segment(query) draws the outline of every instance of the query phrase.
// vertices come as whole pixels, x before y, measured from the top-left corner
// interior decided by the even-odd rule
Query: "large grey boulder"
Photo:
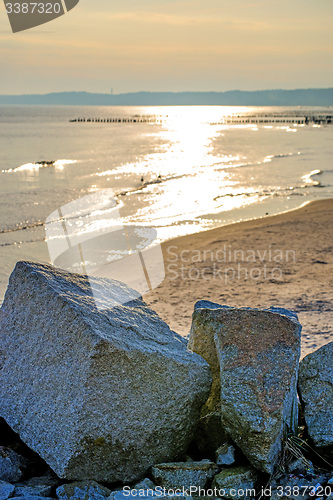
[[[101,312],[96,307],[87,277],[58,270],[46,265],[20,262],[13,271],[0,313],[0,387],[1,399],[0,414],[28,446],[37,452],[60,477],[72,480],[91,479],[103,482],[129,482],[142,478],[152,465],[181,457],[192,438],[199,418],[199,412],[209,393],[211,382],[210,368],[202,358],[187,349],[186,340],[175,333],[140,299],[117,306],[117,297],[133,297],[133,291],[119,282],[97,277],[99,290],[104,289],[104,308]]]
[[[221,424],[221,397],[220,374],[220,368],[217,349],[216,348],[214,336],[210,328],[206,328],[206,325],[201,323],[201,315],[196,312],[202,309],[220,309],[224,307],[209,301],[201,300],[196,303],[192,323],[188,344],[188,348],[202,356],[209,363],[212,373],[212,383],[209,397],[201,409],[200,416],[200,420],[195,437],[195,442],[201,453],[208,453],[213,456],[216,450],[227,441],[227,435]]]
[[[253,466],[265,472],[272,473],[281,449],[283,435],[287,431],[295,431],[297,427],[298,412],[297,395],[297,381],[300,353],[301,327],[295,314],[281,308],[272,308],[268,310],[249,309],[247,308],[237,309],[206,302],[199,303],[194,312],[189,345],[209,362],[213,364],[212,368],[213,378],[212,391],[206,405],[210,404],[217,405],[219,388],[220,392],[221,425],[234,442],[239,446]]]
[[[201,313],[202,310],[214,310],[229,309],[228,307],[219,305],[208,301],[198,301],[195,305],[188,347],[195,352],[200,354],[210,365],[212,373],[212,383],[210,393],[208,398],[201,410],[202,417],[215,413],[220,413],[221,409],[220,369],[218,354],[216,347],[214,335],[211,328],[207,328],[206,321],[206,315]]]
[[[320,452],[329,456],[330,460],[333,459],[333,342],[323,346],[314,352],[307,355],[300,363],[299,380],[298,384],[300,397],[304,410],[305,419],[309,435],[313,442]]]

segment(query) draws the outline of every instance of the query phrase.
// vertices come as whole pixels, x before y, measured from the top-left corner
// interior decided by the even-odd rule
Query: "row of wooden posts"
[[[323,125],[332,124],[333,120],[333,115],[316,115],[311,115],[284,116],[280,115],[247,115],[227,116],[216,122],[210,124],[267,124],[271,123],[290,124],[314,124]],[[113,117],[105,118],[79,118],[71,119],[70,122],[107,123],[147,123],[162,124],[166,121],[168,117],[154,116],[139,116],[135,117],[127,117],[117,118]]]

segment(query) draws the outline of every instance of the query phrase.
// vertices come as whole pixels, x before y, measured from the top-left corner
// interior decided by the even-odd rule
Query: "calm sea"
[[[0,302],[14,264],[21,259],[40,261],[50,261],[45,237],[45,222],[48,216],[63,205],[107,188],[113,189],[122,220],[125,225],[147,225],[156,228],[159,240],[204,230],[224,224],[290,210],[312,200],[333,197],[333,126],[313,123],[303,124],[305,116],[332,114],[332,108],[273,108],[202,106],[178,107],[87,107],[1,106],[0,111],[1,161],[0,166]],[[85,122],[71,120],[84,117]]]

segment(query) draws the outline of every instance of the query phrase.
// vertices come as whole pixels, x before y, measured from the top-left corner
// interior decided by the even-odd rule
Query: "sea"
[[[50,250],[46,236],[51,214],[65,212],[67,207],[82,207],[82,203],[93,201],[89,214],[95,213],[102,231],[110,225],[105,199],[112,200],[122,225],[155,228],[157,242],[244,220],[263,217],[292,210],[314,200],[333,197],[333,124],[317,118],[332,115],[333,108],[294,107],[162,106],[155,107],[31,106],[0,106],[0,304],[6,288],[9,276],[18,260],[51,262]],[[85,232],[85,220],[80,211],[80,231]]]

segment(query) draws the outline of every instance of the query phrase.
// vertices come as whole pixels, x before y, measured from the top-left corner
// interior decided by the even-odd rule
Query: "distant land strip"
[[[244,106],[333,106],[333,88],[319,88],[317,89],[274,90],[242,91],[237,90],[222,92],[142,92],[115,94],[104,94],[84,92],[66,92],[26,95],[0,95],[0,105],[88,105],[101,106],[105,105],[114,106],[148,106],[171,105],[219,105]]]

